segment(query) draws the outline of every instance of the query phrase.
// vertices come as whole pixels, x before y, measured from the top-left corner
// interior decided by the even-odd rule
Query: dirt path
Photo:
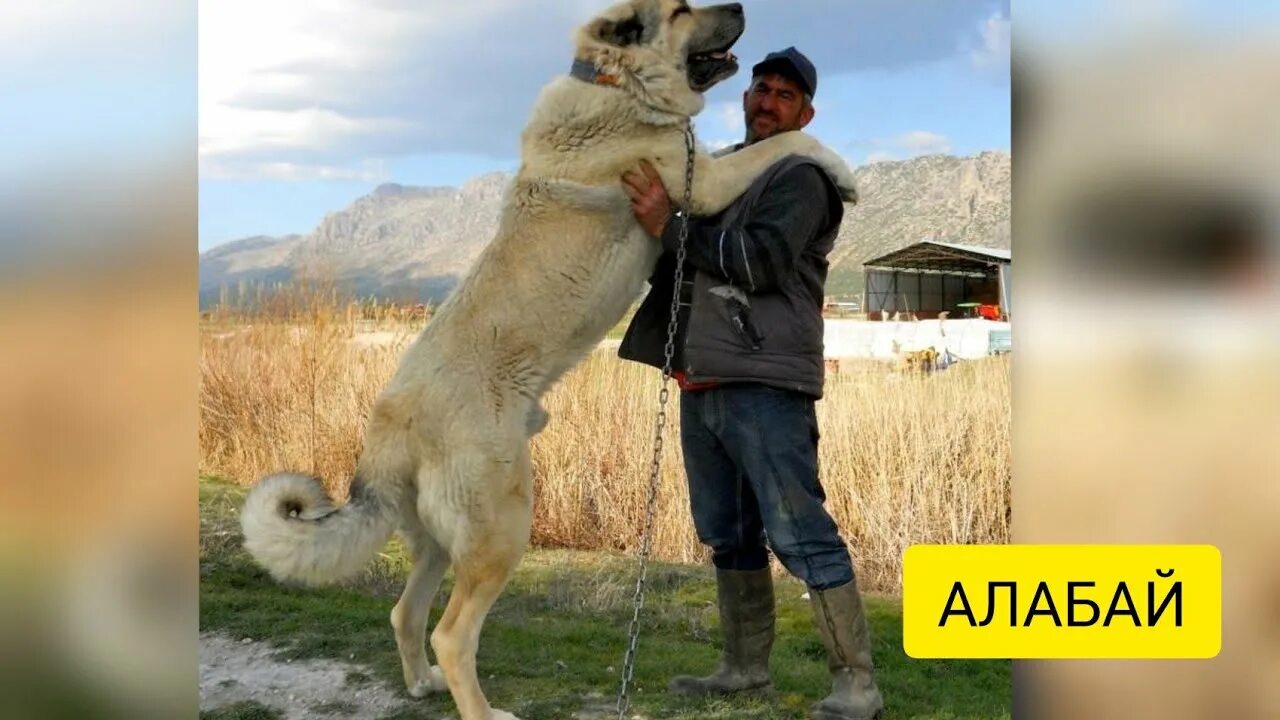
[[[370,677],[368,669],[356,664],[329,660],[278,660],[273,657],[278,649],[267,643],[213,633],[201,634],[199,654],[199,705],[202,712],[246,701],[252,701],[276,710],[289,720],[321,717],[360,720],[377,720],[405,707],[413,702],[379,681],[348,682],[349,675]]]
[[[277,710],[288,720],[323,718],[335,720],[378,720],[418,703],[380,681],[359,679],[372,677],[369,669],[356,663],[331,660],[278,660],[274,656],[280,649],[267,642],[232,637],[221,633],[205,633],[200,636],[199,661],[199,708],[202,713],[249,701]],[[571,720],[609,720],[616,717],[614,698],[592,692],[582,699],[582,707],[571,716]],[[437,720],[456,720],[456,714],[446,714]],[[423,710],[423,718],[430,716]]]

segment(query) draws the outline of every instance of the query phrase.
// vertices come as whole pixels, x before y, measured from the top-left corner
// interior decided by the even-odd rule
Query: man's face
[[[809,123],[814,113],[812,105],[806,102],[800,86],[785,76],[767,72],[754,78],[751,87],[743,94],[743,104],[747,144],[751,144],[781,132],[801,129]]]

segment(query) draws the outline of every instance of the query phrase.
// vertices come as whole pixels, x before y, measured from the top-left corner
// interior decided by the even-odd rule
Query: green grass
[[[605,709],[614,707],[629,620],[636,560],[616,554],[531,550],[486,622],[478,657],[482,686],[493,704],[529,720],[564,720],[585,707]],[[370,669],[372,678],[353,673],[348,682],[381,681],[402,689],[401,673],[388,616],[408,567],[398,543],[392,543],[362,578],[344,586],[317,590],[286,587],[273,582],[241,549],[235,513],[243,493],[238,487],[208,479],[201,481],[201,631],[223,631],[235,636],[269,640],[281,647],[281,657],[353,659]],[[801,585],[789,577],[780,582],[778,636],[772,659],[777,698],[724,701],[677,700],[663,691],[671,674],[709,672],[719,655],[714,580],[707,568],[657,564],[651,567],[634,683],[633,708],[645,717],[678,720],[796,720],[807,718],[809,703],[825,694],[829,683],[824,656]],[[1010,717],[1011,693],[1009,661],[923,661],[906,658],[901,645],[901,606],[895,598],[867,597],[879,683],[888,705],[885,720],[985,720]],[[393,715],[395,720],[449,716],[454,711],[447,693],[415,702],[412,709]],[[266,708],[245,704],[202,716],[211,720],[246,720],[273,717]],[[434,624],[451,585],[447,577],[431,617]]]

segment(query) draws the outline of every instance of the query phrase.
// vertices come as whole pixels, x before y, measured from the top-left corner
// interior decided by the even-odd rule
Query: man
[[[774,636],[775,601],[766,544],[792,574],[808,584],[817,627],[826,648],[833,679],[832,693],[814,706],[812,717],[822,720],[870,720],[884,707],[874,680],[868,629],[848,550],[824,504],[825,496],[818,479],[816,401],[821,397],[824,377],[822,306],[829,254],[844,211],[835,184],[817,165],[793,156],[774,166],[733,205],[715,217],[689,219],[686,264],[673,366],[681,391],[682,442],[693,517],[700,540],[713,550],[724,648],[718,669],[708,677],[676,677],[669,683],[672,693],[717,695],[770,690],[769,656]],[[667,248],[651,280],[651,289],[628,329],[618,354],[623,358],[663,367],[680,221],[673,217],[670,198],[655,171],[645,164],[622,178],[637,220]],[[812,63],[794,47],[770,54],[753,68],[752,86],[742,95],[747,137],[732,151],[778,133],[802,129],[813,119],[817,75]]]

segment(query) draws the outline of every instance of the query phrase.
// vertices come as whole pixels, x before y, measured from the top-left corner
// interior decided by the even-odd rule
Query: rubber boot
[[[772,578],[769,570],[743,571],[717,569],[716,574],[723,647],[718,669],[708,677],[676,676],[669,682],[669,692],[682,695],[727,695],[749,691],[768,695],[773,690],[769,673],[769,658],[774,639],[775,623],[775,601]]]
[[[810,596],[816,624],[827,651],[829,667],[833,681],[831,693],[824,699],[812,707],[812,720],[871,720],[878,717],[883,709],[883,699],[875,683],[869,632],[861,598],[855,580],[842,586],[824,591],[810,590]]]

